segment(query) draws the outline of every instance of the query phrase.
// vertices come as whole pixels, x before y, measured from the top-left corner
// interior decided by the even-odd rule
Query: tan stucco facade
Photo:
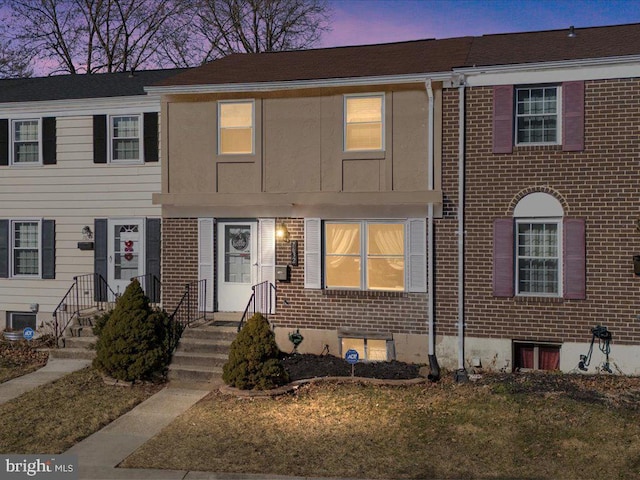
[[[338,89],[334,88],[252,93],[164,96],[162,104],[162,148],[167,154],[164,164],[162,193],[154,196],[154,202],[163,205],[164,214],[171,216],[197,215],[203,210],[214,206],[220,215],[269,215],[286,216],[324,214],[333,210],[340,216],[378,217],[382,214],[425,216],[427,203],[440,204],[442,200],[440,189],[442,95],[440,87],[434,90],[434,189],[428,189],[429,99],[423,83]],[[344,107],[345,94],[384,93],[384,148],[378,151],[345,152],[343,147]],[[218,102],[232,99],[254,101],[254,146],[252,154],[222,155],[218,153]],[[382,204],[387,212],[379,211]]]

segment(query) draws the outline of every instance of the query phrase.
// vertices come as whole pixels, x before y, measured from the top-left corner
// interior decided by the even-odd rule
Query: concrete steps
[[[97,338],[93,333],[93,322],[95,316],[103,312],[95,311],[84,312],[82,316],[74,320],[72,324],[67,329],[64,336],[60,340],[60,348],[50,350],[50,357],[61,359],[77,359],[92,360],[96,357],[95,345]]]
[[[195,383],[212,385],[218,383],[222,374],[222,367],[227,360],[230,345],[237,333],[237,326],[217,326],[215,319],[204,325],[185,329],[170,364],[168,377],[171,384],[178,383],[182,384],[191,382]]]

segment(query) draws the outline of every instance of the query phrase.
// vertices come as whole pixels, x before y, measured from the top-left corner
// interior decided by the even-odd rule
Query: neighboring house
[[[453,67],[464,63],[471,39],[457,39],[273,53],[232,55],[187,72],[147,89],[150,93],[162,95],[162,122],[163,178],[162,193],[154,195],[154,203],[163,206],[163,303],[169,308],[177,302],[185,283],[198,279],[207,279],[209,310],[243,313],[254,286],[266,281],[277,287],[276,304],[267,308],[282,350],[293,350],[287,335],[298,330],[304,338],[300,351],[341,355],[349,348],[358,348],[362,359],[426,362],[429,325],[428,263],[433,249],[428,247],[428,218],[442,215],[441,189],[443,81],[450,81]],[[287,237],[276,240],[275,230],[286,226]]]
[[[577,369],[582,355],[587,355],[596,325],[604,326],[611,335],[609,367],[615,373],[640,375],[640,278],[634,274],[633,256],[640,254],[640,232],[637,227],[640,212],[640,24],[631,25],[485,36],[474,39],[465,68],[456,69],[466,84],[465,171],[465,358],[469,363],[474,357],[494,368]],[[606,369],[605,342],[596,337],[590,372]],[[443,330],[453,332],[456,319],[449,317]],[[451,172],[456,163],[443,163],[443,171]]]
[[[152,194],[160,191],[160,171],[158,139],[160,98],[145,94],[143,87],[180,71],[165,70],[93,75],[72,75],[0,81],[0,317],[6,319],[7,328],[41,327],[52,315],[77,276],[87,276],[78,294],[109,301],[109,288],[115,293],[123,291],[131,277],[149,274],[160,277],[160,208],[151,202]],[[94,282],[94,277],[105,281]]]
[[[447,368],[525,368],[574,370],[589,350],[594,326],[603,324],[613,336],[612,345],[596,337],[590,372],[605,368],[607,346],[611,348],[608,367],[627,374],[640,374],[640,325],[636,299],[639,279],[634,275],[632,257],[640,252],[637,232],[640,105],[640,24],[276,53],[233,55],[158,83],[146,91],[162,97],[162,190],[153,200],[163,208],[163,298],[166,306],[177,303],[184,283],[206,278],[208,310],[243,312],[254,286],[267,281],[265,304],[282,350],[293,350],[288,334],[298,331],[304,338],[299,351],[342,355],[352,347],[366,360],[393,359],[424,363],[433,352]],[[275,230],[285,228],[283,239],[276,239]]]

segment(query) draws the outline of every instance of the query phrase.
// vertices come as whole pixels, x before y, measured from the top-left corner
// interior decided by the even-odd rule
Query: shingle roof
[[[144,87],[184,71],[184,69],[169,69],[165,70],[158,70],[136,71],[132,76],[130,72],[97,74],[87,75],[83,74],[17,79],[6,79],[0,80],[0,103],[35,101],[81,99],[144,95]]]
[[[632,55],[640,55],[640,23],[613,26],[582,28],[575,28],[575,38],[568,37],[569,29],[532,32],[487,35],[478,37],[465,37],[437,40],[433,39],[384,44],[252,54],[234,54],[161,81],[154,86],[182,86],[294,81],[445,72],[457,67],[501,65]]]
[[[465,66],[475,66],[502,65],[571,60],[576,59],[599,58],[640,54],[640,24],[623,25],[583,28],[575,28],[575,37],[568,37],[569,29],[519,33],[488,35],[474,38],[471,47]]]
[[[251,54],[233,54],[160,82],[156,85],[230,84],[363,77],[450,71],[453,66],[464,64],[471,42],[471,36],[451,39],[439,40],[421,40],[397,43],[278,52]]]

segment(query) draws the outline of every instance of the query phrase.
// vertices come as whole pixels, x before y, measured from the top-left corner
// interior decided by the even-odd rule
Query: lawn
[[[38,341],[28,342],[24,340],[20,341],[8,341],[0,337],[0,384],[12,379],[32,372],[40,368],[46,364],[48,357],[48,353],[44,351],[38,351],[38,348],[44,346],[42,341]]]
[[[449,375],[437,384],[385,387],[366,384],[334,382],[310,384],[289,395],[264,399],[239,399],[214,392],[184,414],[123,462],[122,467],[192,470],[222,472],[365,478],[636,478],[640,475],[640,379],[620,377],[584,377],[573,375],[527,375],[487,376],[475,383],[455,384]]]
[[[129,388],[125,387],[105,385],[100,375],[94,369],[86,368],[77,372],[72,373],[50,384],[44,385],[24,394],[17,398],[0,406],[0,453],[33,454],[49,453],[54,454],[63,452],[82,439],[97,431],[158,391],[162,385],[142,385]]]

